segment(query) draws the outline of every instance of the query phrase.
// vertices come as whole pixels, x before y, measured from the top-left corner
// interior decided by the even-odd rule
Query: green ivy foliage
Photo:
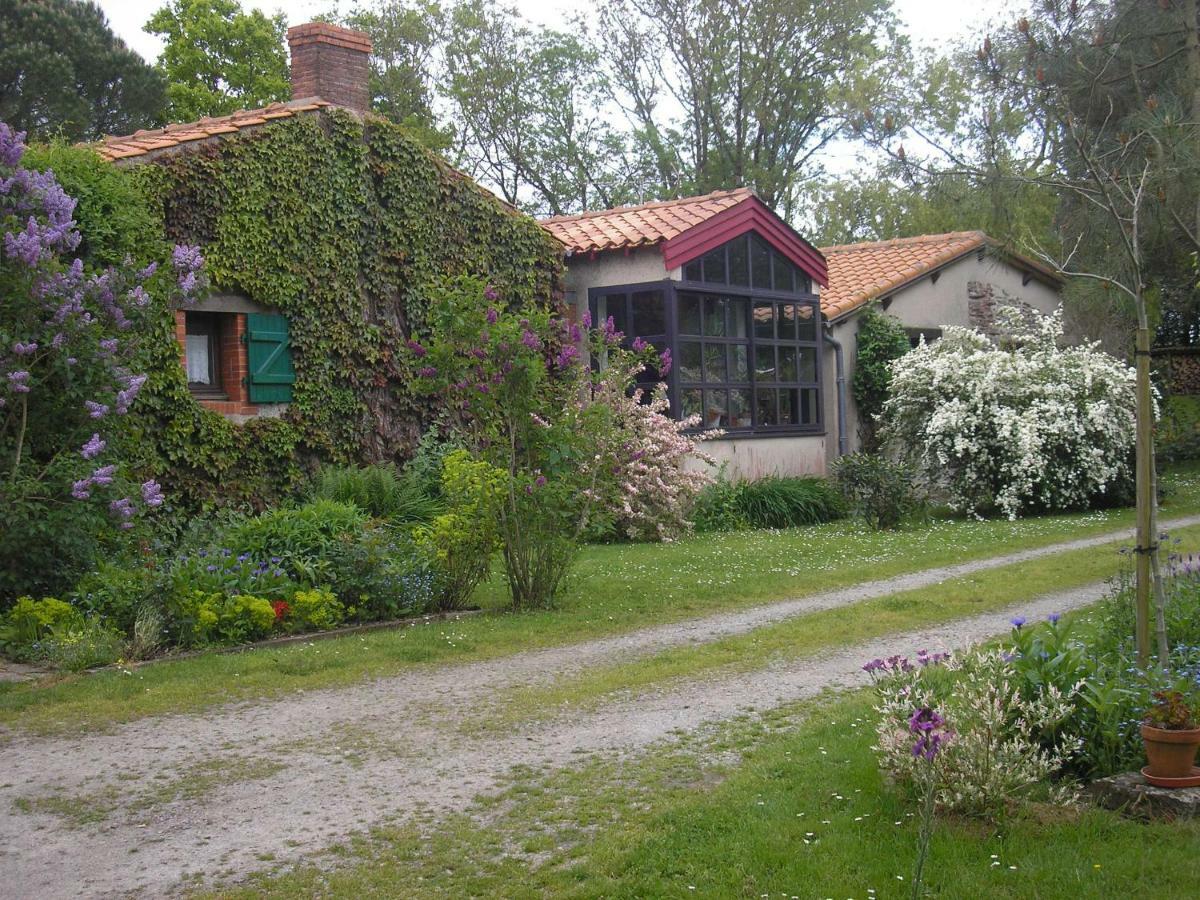
[[[468,274],[492,283],[510,307],[553,304],[561,291],[561,247],[535,223],[435,157],[397,125],[371,116],[365,122],[344,110],[326,109],[132,164],[107,168],[122,178],[126,204],[149,212],[158,230],[137,238],[142,252],[128,253],[139,261],[160,256],[169,243],[199,244],[214,292],[240,295],[288,316],[296,378],[292,401],[284,417],[234,424],[197,404],[187,388],[171,310],[163,307],[146,342],[145,371],[151,376],[139,400],[134,453],[140,469],[158,477],[179,508],[221,505],[260,507],[294,491],[306,468],[316,461],[369,462],[407,458],[433,414],[429,401],[412,391],[411,355],[399,352],[407,339],[428,335],[429,312],[449,281]],[[85,232],[100,233],[83,195],[77,216]],[[105,246],[133,249],[105,234]],[[69,194],[83,181],[64,177]]]
[[[873,306],[860,315],[854,372],[852,378],[852,392],[859,415],[859,431],[864,450],[871,451],[877,449],[876,418],[881,412],[888,395],[891,379],[890,363],[911,350],[908,336],[897,319]]]

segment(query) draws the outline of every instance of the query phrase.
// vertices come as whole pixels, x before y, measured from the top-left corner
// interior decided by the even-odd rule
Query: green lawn
[[[851,521],[808,528],[698,536],[672,544],[593,546],[585,549],[559,609],[544,612],[482,616],[308,644],[229,655],[209,655],[118,672],[56,678],[34,683],[0,686],[0,727],[49,734],[99,728],[156,714],[197,711],[232,701],[272,697],[397,673],[415,665],[476,660],[597,637],[984,557],[1132,526],[1132,511],[1117,510],[1009,521],[940,520],[894,533],[874,533]],[[1189,471],[1173,477],[1175,488],[1163,517],[1200,512],[1200,478]],[[503,585],[496,579],[481,588],[479,602],[492,613],[503,603]]]
[[[708,738],[690,738],[621,764],[599,758],[578,768],[542,776],[524,772],[502,796],[480,801],[473,817],[458,815],[443,823],[416,822],[383,829],[333,851],[333,858],[275,877],[263,877],[225,896],[330,897],[396,896],[579,897],[769,897],[908,898],[916,838],[915,808],[885,786],[871,748],[874,717],[870,691],[826,697],[771,714],[764,723],[736,722]],[[1099,810],[1034,806],[997,824],[961,819],[939,820],[927,869],[927,896],[949,898],[1191,897],[1200,881],[1200,823],[1142,824]]]

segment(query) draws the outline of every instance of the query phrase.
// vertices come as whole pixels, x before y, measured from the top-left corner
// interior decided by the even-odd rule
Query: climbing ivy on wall
[[[404,458],[434,413],[410,388],[410,356],[397,351],[409,337],[426,335],[429,311],[447,280],[470,274],[493,283],[509,306],[554,302],[561,287],[561,247],[531,219],[515,211],[421,147],[399,125],[373,118],[365,123],[342,110],[327,109],[121,168],[161,225],[163,242],[200,244],[214,291],[244,296],[288,316],[296,375],[293,398],[285,417],[235,425],[196,404],[186,386],[170,309],[163,308],[147,351],[146,370],[151,376],[140,405],[142,468],[157,475],[185,504],[263,504],[294,488],[306,465],[319,458],[341,461]]]

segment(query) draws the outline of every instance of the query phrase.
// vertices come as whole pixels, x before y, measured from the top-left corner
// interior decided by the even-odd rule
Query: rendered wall
[[[827,463],[827,441],[833,439],[831,435],[810,435],[784,435],[773,437],[720,438],[705,442],[700,446],[703,452],[714,459],[718,468],[724,463],[726,477],[732,480],[752,480],[771,475],[792,476],[825,474]],[[706,470],[715,474],[717,469],[697,458],[692,458],[687,465],[694,470]]]

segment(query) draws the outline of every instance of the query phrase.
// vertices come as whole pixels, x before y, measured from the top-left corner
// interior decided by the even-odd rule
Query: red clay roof
[[[672,239],[685,231],[754,196],[749,188],[739,188],[734,190],[713,192],[705,195],[556,217],[541,220],[541,225],[565,245],[568,255],[650,246]]]
[[[237,133],[243,129],[264,124],[270,121],[288,118],[329,106],[327,102],[318,98],[309,98],[283,103],[275,103],[260,109],[238,111],[226,116],[207,118],[191,123],[172,124],[160,129],[138,131],[131,135],[107,137],[94,146],[103,159],[111,161],[142,156],[160,150],[176,147],[182,144],[209,139],[219,135]]]
[[[829,263],[829,286],[821,294],[822,311],[832,320],[872,300],[895,290],[970,252],[987,247],[997,247],[997,243],[981,231],[965,231],[833,246],[820,248]],[[1031,260],[1008,253],[1007,257],[1024,268],[1034,270],[1042,279],[1061,283],[1062,279],[1055,273]]]

